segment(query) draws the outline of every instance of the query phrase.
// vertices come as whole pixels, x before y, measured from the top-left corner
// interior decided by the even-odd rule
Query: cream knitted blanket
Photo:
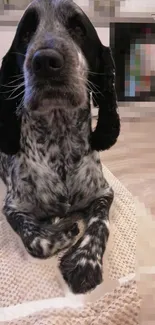
[[[82,296],[66,295],[63,287],[60,283],[57,274],[54,259],[50,259],[46,261],[41,261],[34,259],[27,254],[18,237],[13,232],[2,214],[0,216],[0,324],[9,325],[87,325],[111,325],[113,324],[118,325],[155,324],[155,315],[153,320],[154,307],[153,296],[153,292],[150,296],[151,290],[155,290],[152,285],[154,269],[152,269],[155,252],[153,245],[154,231],[154,223],[144,206],[139,205],[132,196],[114,176],[103,165],[103,171],[105,176],[115,191],[115,198],[110,217],[111,225],[111,233],[106,253],[104,257],[104,283],[98,287],[95,291],[88,295]],[[1,185],[0,201],[1,205],[5,194],[5,187]],[[149,323],[147,303],[149,302],[149,314],[152,315]],[[142,311],[140,316],[140,310],[141,300],[143,304]],[[153,243],[150,245],[151,240],[150,235]],[[153,308],[151,311],[151,302]]]

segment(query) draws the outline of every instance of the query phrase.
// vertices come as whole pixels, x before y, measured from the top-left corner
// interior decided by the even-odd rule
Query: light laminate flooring
[[[145,203],[146,207],[150,209],[153,215],[155,216],[155,118],[150,118],[142,119],[135,118],[131,119],[122,119],[121,124],[121,132],[118,140],[116,144],[109,150],[105,151],[100,154],[102,162],[106,165],[109,169],[126,187],[133,195],[138,197],[140,201]],[[96,122],[94,118],[93,123],[93,127]]]

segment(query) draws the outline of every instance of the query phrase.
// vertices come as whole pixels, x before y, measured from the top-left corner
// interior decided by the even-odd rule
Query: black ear
[[[22,99],[22,96],[19,95],[22,90],[17,87],[21,82],[20,76],[19,75],[21,72],[18,66],[17,60],[17,56],[15,52],[14,42],[9,51],[3,59],[2,64],[0,71],[0,150],[7,154],[16,154],[19,149],[20,143],[20,119],[17,117],[16,112],[18,106]],[[15,87],[17,89],[15,92]]]
[[[93,100],[94,106],[99,107],[98,119],[96,128],[92,134],[91,140],[91,144],[93,149],[99,151],[107,149],[114,145],[120,132],[120,120],[119,115],[117,109],[117,98],[115,88],[115,67],[110,48],[106,47],[101,44],[100,54],[99,56],[97,72],[96,76],[94,80],[94,87]]]

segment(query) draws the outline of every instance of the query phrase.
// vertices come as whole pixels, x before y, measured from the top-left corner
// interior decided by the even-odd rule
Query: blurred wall
[[[2,58],[8,50],[10,46],[15,33],[15,28],[9,28],[13,30],[7,30],[7,28],[3,28],[3,30],[1,27],[0,32],[0,44],[1,42],[0,51],[0,63]]]
[[[155,13],[155,0],[122,0],[120,4],[120,10],[121,14],[126,13],[146,13]]]

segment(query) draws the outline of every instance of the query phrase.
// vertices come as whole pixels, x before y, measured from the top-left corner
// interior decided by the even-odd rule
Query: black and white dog
[[[120,132],[120,121],[117,109],[117,102],[115,90],[115,68],[110,49],[102,45],[95,29],[83,11],[71,0],[34,0],[27,9],[18,26],[16,34],[10,49],[3,59],[0,74],[0,174],[7,187],[7,192],[3,210],[7,220],[13,229],[21,238],[28,252],[35,257],[46,258],[56,254],[62,250],[68,248],[60,262],[61,273],[74,293],[84,293],[96,287],[102,280],[102,260],[109,234],[109,211],[113,198],[113,191],[108,184],[103,175],[98,151],[107,149],[114,145]],[[99,107],[99,114],[96,129],[92,132],[90,102],[91,94],[95,105]],[[84,227],[82,235],[77,240],[80,219]]]

